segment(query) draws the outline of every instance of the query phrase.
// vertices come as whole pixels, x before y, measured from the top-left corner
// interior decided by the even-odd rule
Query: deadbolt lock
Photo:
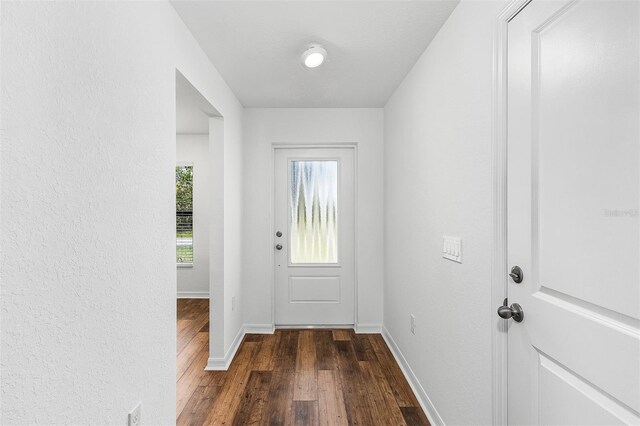
[[[517,266],[513,266],[509,275],[515,283],[521,283],[523,280],[523,272],[522,270],[519,266],[515,265]]]

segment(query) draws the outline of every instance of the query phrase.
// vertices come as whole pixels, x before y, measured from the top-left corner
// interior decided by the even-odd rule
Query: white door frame
[[[492,159],[493,181],[493,227],[491,295],[492,306],[490,310],[492,330],[492,416],[494,425],[507,425],[508,419],[507,415],[508,377],[507,371],[508,353],[508,344],[507,322],[498,317],[496,310],[507,296],[507,130],[507,30],[508,24],[531,0],[512,0],[497,16],[494,35],[493,100],[493,136]]]
[[[276,150],[281,149],[352,149],[354,161],[353,167],[355,179],[354,180],[354,289],[354,330],[358,328],[358,238],[358,156],[357,143],[319,143],[311,144],[289,143],[276,143],[272,143],[271,164],[270,201],[270,218],[271,226],[269,229],[269,234],[271,273],[270,285],[271,291],[271,328],[275,330],[275,254],[273,248],[274,243],[275,227],[275,164]]]

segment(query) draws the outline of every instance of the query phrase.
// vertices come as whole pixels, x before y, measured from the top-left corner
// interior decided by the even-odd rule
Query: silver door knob
[[[280,244],[278,244],[274,247],[278,250],[282,250],[283,246]]]
[[[513,267],[512,267],[511,271],[509,275],[515,283],[521,283],[523,280],[523,273],[522,269],[518,266],[517,265]]]
[[[504,319],[508,319],[512,318],[515,322],[521,322],[524,317],[524,313],[522,307],[517,303],[512,304],[509,306],[507,306],[507,300],[506,298],[502,305],[498,308],[497,312],[500,317]]]

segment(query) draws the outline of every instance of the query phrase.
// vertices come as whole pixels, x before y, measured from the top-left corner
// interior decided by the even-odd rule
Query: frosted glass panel
[[[290,168],[290,254],[292,263],[338,263],[337,242],[337,194],[338,182],[337,175],[338,161],[292,161]]]

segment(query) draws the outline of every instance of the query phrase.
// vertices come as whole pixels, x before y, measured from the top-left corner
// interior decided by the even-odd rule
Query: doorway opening
[[[219,175],[221,157],[217,151],[222,139],[222,116],[180,72],[176,71],[176,137],[175,188],[176,204],[175,237],[177,288],[176,348],[177,358],[177,415],[181,413],[187,401],[180,399],[189,394],[183,388],[190,385],[191,371],[204,371],[210,358],[222,345],[223,313],[217,305],[215,310],[211,306],[221,292],[215,286],[222,283],[215,278],[221,273],[223,265],[222,252],[218,250],[222,217],[219,213],[222,209],[222,197],[218,196],[222,189],[222,181]]]

